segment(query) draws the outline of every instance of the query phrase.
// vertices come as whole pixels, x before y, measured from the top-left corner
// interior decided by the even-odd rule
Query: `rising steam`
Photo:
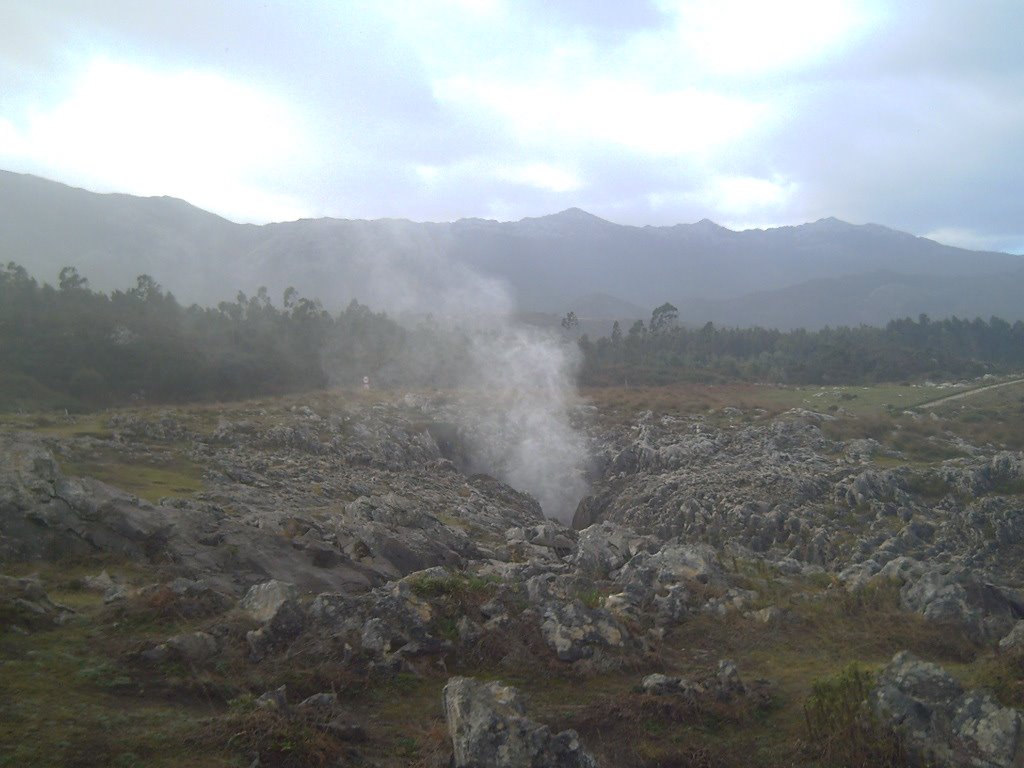
[[[466,425],[471,436],[470,445],[481,466],[518,489],[528,492],[538,500],[547,516],[569,523],[586,488],[582,470],[587,453],[584,439],[569,423],[569,411],[574,394],[573,375],[576,362],[575,350],[550,334],[509,323],[502,328],[474,335],[472,378],[481,391],[493,393],[493,402],[478,425]]]
[[[408,229],[400,221],[382,232],[379,221],[357,253],[375,253],[373,259],[362,259],[354,265],[351,288],[371,304],[405,318],[430,315],[433,322],[465,340],[469,349],[454,373],[457,386],[482,397],[458,411],[459,426],[473,458],[469,470],[490,474],[537,498],[546,515],[568,523],[586,489],[583,470],[588,454],[583,436],[571,426],[569,416],[575,394],[574,376],[579,351],[555,334],[517,323],[513,317],[515,304],[506,286],[446,257],[444,230],[434,239],[411,241]],[[404,365],[422,367],[443,356],[443,350],[419,347],[409,351]]]

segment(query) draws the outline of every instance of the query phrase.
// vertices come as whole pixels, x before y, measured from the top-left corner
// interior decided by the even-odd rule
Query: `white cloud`
[[[526,165],[507,165],[497,168],[497,177],[503,180],[554,192],[561,193],[575,191],[581,189],[583,184],[580,178],[574,172],[545,163],[535,163]]]
[[[523,141],[553,147],[598,143],[653,156],[676,156],[701,155],[736,140],[757,126],[768,114],[764,105],[725,95],[689,88],[665,91],[653,90],[643,82],[608,79],[592,80],[580,84],[492,82],[470,77],[457,77],[435,83],[435,96],[441,101],[471,113],[482,111],[500,119]]]
[[[247,220],[294,218],[303,214],[304,206],[288,196],[271,190],[260,180],[273,175],[276,168],[301,162],[304,142],[299,125],[285,104],[253,88],[220,75],[201,71],[154,71],[125,62],[102,58],[93,60],[75,82],[70,93],[56,105],[31,107],[25,115],[0,123],[0,161],[6,167],[17,166],[73,182],[91,184],[137,194],[179,196],[203,207]]]
[[[789,203],[797,188],[797,184],[777,178],[769,179],[744,176],[720,176],[713,179],[706,189],[696,196],[727,216],[743,216],[768,210],[781,208]]]
[[[469,158],[446,166],[434,165],[420,165],[415,167],[415,173],[427,188],[435,189],[443,185],[459,185],[471,180],[496,180],[556,193],[572,192],[581,189],[584,185],[579,175],[573,170],[546,162],[520,163],[511,162],[499,163],[483,158]]]
[[[983,247],[1020,248],[1018,207],[1021,54],[1013,23],[1020,14],[1013,0],[971,5],[951,1],[895,4],[876,0],[655,0],[662,14],[627,3],[544,3],[503,0],[391,0],[385,3],[258,4],[242,15],[222,0],[191,4],[54,0],[38,13],[28,3],[0,28],[0,166],[101,190],[179,196],[234,218],[257,221],[315,214],[454,218],[489,214],[512,219],[575,204],[630,224],[669,223],[709,217],[721,223],[793,223],[826,216],[879,223]]]
[[[712,218],[721,225],[737,230],[758,227],[777,226],[786,220],[788,208],[799,187],[796,183],[780,177],[766,178],[732,175],[713,175],[698,184],[694,189],[679,191],[655,192],[647,195],[647,201],[653,211],[684,210]]]
[[[443,169],[438,166],[430,165],[419,165],[414,168],[415,173],[427,186],[433,186],[443,174]]]
[[[756,0],[666,0],[661,3],[664,10],[676,15],[676,38],[702,68],[717,74],[761,76],[768,72],[796,68],[823,57],[837,55],[854,39],[878,21],[865,4],[842,0]]]
[[[26,140],[10,120],[0,118],[0,157],[17,157],[22,156],[28,153],[28,146]]]

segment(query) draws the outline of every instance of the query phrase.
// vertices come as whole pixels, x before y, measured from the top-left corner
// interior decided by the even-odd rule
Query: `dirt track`
[[[917,405],[916,408],[930,408],[978,394],[994,389],[1021,383],[1024,383],[1024,378],[1019,378],[1013,380],[985,386],[967,391],[947,396],[941,398]]]

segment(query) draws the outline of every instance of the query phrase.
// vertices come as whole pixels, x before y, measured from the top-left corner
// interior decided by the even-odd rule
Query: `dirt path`
[[[916,405],[915,408],[930,408],[944,404],[998,388],[1017,384],[1024,383],[1024,378],[1018,378],[1013,380],[998,383],[943,397]]]

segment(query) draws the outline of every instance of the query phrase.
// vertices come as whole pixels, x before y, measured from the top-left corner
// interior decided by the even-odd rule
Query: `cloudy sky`
[[[857,223],[876,222],[957,245],[1024,252],[1024,54],[1019,39],[1024,13],[1019,0],[868,2],[837,0],[457,0],[277,2],[250,0],[46,0],[3,0],[0,17],[0,168],[37,174],[94,190],[177,196],[237,221],[266,222],[313,216],[447,220],[473,216],[510,220],[577,206],[621,224],[669,224],[709,218],[732,228],[775,226],[834,216]]]

